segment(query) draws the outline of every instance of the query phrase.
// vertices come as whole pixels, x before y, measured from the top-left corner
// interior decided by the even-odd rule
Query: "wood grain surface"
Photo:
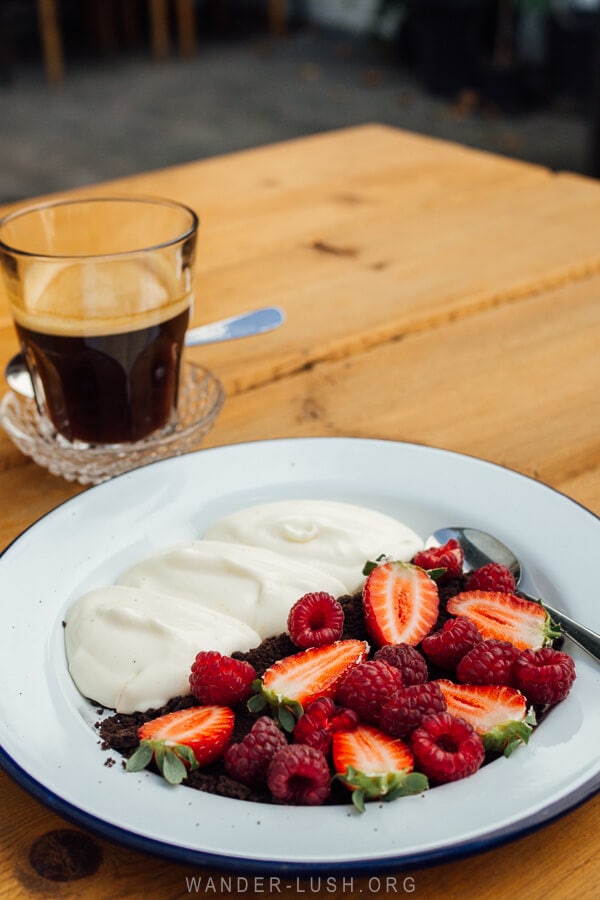
[[[409,441],[449,449],[497,462],[553,486],[600,515],[600,185],[582,178],[510,161],[373,124],[99,185],[79,193],[146,193],[188,202],[201,215],[194,324],[264,305],[281,305],[288,319],[279,331],[246,341],[188,351],[222,378],[228,398],[206,447],[287,435],[345,435]],[[537,832],[480,855],[430,868],[372,878],[235,883],[224,873],[195,870],[147,857],[92,837],[94,847],[68,881],[54,881],[35,870],[31,847],[42,838],[65,855],[65,829],[75,829],[0,773],[0,897],[172,898],[190,896],[188,878],[202,876],[197,896],[226,897],[241,893],[288,897],[416,894],[428,898],[490,898],[507,895],[566,900],[598,896],[600,803],[597,797]],[[5,546],[40,516],[84,488],[52,476],[22,455],[0,430],[0,546]],[[0,366],[18,349],[5,298],[0,294]]]

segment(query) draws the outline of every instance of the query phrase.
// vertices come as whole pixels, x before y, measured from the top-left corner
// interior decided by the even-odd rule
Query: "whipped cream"
[[[160,594],[167,598],[176,597],[192,600],[205,607],[236,618],[255,630],[261,636],[259,641],[285,630],[289,610],[295,601],[309,591],[322,590],[337,596],[346,592],[344,584],[328,572],[263,548],[210,540],[201,540],[150,558],[134,566],[121,577],[119,583]],[[197,649],[214,649],[206,646]]]
[[[106,707],[125,713],[161,706],[171,697],[189,693],[188,677],[191,664],[200,648],[210,648],[225,654],[238,650],[248,650],[260,643],[260,636],[248,625],[242,621],[183,597],[166,596],[147,589],[115,585],[89,592],[71,607],[66,617],[65,640],[70,673],[81,693]]]
[[[421,538],[405,525],[394,519],[377,511],[340,502],[311,500],[291,500],[274,502],[240,510],[224,518],[207,530],[206,538],[265,548],[281,554],[288,559],[302,561],[333,575],[344,584],[346,592],[351,593],[359,589],[363,582],[362,570],[366,561],[383,554],[400,561],[408,561],[424,546]]]
[[[121,575],[118,584],[90,591],[73,604],[66,615],[65,641],[70,674],[81,693],[105,706],[126,713],[161,706],[171,697],[189,692],[188,678],[191,665],[199,650],[216,650],[226,654],[255,647],[265,638],[285,630],[290,607],[307,591],[324,591],[339,596],[359,590],[363,582],[362,569],[366,561],[382,554],[407,562],[424,545],[415,533],[393,518],[363,507],[329,501],[293,500],[260,505],[232,513],[211,526],[201,540],[166,550],[139,562]]]

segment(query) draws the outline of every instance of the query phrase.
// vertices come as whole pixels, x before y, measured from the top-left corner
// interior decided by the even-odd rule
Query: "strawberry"
[[[261,680],[255,681],[253,689],[255,693],[248,702],[249,711],[257,712],[269,705],[283,728],[290,733],[294,729],[296,719],[303,713],[303,707],[320,697],[334,697],[339,681],[347,671],[365,659],[369,649],[367,642],[351,639],[311,648],[276,662],[265,671]]]
[[[364,799],[379,799],[390,801],[402,796],[420,793],[428,788],[428,780],[422,775],[414,772],[414,758],[410,749],[402,740],[388,736],[373,726],[359,724],[353,731],[333,733],[332,754],[336,777],[353,791],[352,802],[359,812],[364,812]]]
[[[407,563],[390,561],[372,568],[365,582],[362,595],[366,628],[373,641],[379,645],[405,643],[415,647],[432,630],[438,617],[439,599],[437,586],[424,569]]]
[[[483,685],[454,684],[448,680],[442,679],[436,681],[445,698],[448,712],[454,716],[466,720],[482,737],[485,750],[493,752],[501,752],[508,757],[520,743],[527,743],[535,723],[535,717],[533,711],[528,712],[526,699],[521,692],[511,687],[487,684]]]
[[[127,762],[126,769],[133,772],[143,770],[153,758],[159,770],[168,782],[178,785],[186,776],[188,771],[206,765],[219,757],[230,741],[234,725],[234,713],[230,708],[219,706],[205,706],[189,708],[170,713],[145,723],[138,729],[139,745]]]
[[[536,649],[550,643],[560,635],[560,630],[555,627],[549,615],[540,603],[523,599],[513,594],[500,592],[469,591],[460,593],[448,600],[447,609],[450,614],[465,616],[473,621],[484,638],[508,641],[519,649]]]

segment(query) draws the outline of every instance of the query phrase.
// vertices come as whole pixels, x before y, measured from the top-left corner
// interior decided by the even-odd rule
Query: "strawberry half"
[[[435,682],[439,687],[444,695],[449,713],[465,720],[481,735],[486,751],[501,752],[508,757],[520,743],[527,743],[532,732],[535,721],[533,710],[528,711],[526,698],[517,690],[508,686],[454,684],[448,680],[440,679]]]
[[[170,713],[145,723],[138,729],[140,744],[127,762],[126,769],[130,772],[141,771],[154,759],[159,770],[168,782],[178,785],[186,776],[188,771],[205,765],[219,757],[230,741],[234,725],[234,712],[227,707],[217,706],[204,706],[190,708]]]
[[[257,712],[269,705],[283,728],[287,731],[292,731],[305,706],[320,697],[334,697],[338,683],[346,672],[366,658],[369,648],[367,642],[351,639],[311,648],[278,661],[265,671],[261,680],[256,680],[253,686],[255,694],[248,702],[249,711]]]
[[[363,604],[366,628],[373,641],[379,645],[404,643],[415,646],[432,630],[437,620],[439,605],[438,587],[426,571],[409,563],[390,561],[373,568],[367,578],[363,590]]]
[[[353,731],[333,733],[332,754],[337,778],[353,791],[352,798],[353,804],[360,812],[364,812],[364,799],[379,799],[390,801],[402,796],[420,793],[428,788],[427,778],[419,773],[414,773],[414,758],[410,749],[402,740],[388,736],[375,727],[359,724]]]
[[[513,594],[498,592],[471,591],[458,594],[447,601],[447,610],[453,615],[462,615],[472,620],[484,638],[508,641],[519,649],[537,649],[551,642],[560,635],[560,630],[555,627],[549,615],[541,604],[521,598]]]

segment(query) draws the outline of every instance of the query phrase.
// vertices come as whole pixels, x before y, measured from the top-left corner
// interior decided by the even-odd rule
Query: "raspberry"
[[[332,735],[334,731],[349,731],[354,729],[358,723],[358,715],[352,710],[336,706],[330,698],[321,697],[308,705],[296,724],[293,734],[295,742],[308,745],[327,753],[331,746]]]
[[[421,647],[428,659],[435,665],[442,669],[453,672],[462,658],[470,649],[482,640],[481,635],[474,623],[465,616],[458,616],[445,622],[442,629],[431,634],[422,640]]]
[[[461,574],[464,560],[464,556],[462,548],[458,541],[452,538],[440,547],[431,547],[417,553],[412,560],[414,564],[424,569],[429,570],[443,567],[447,570],[441,578],[443,579],[455,577]]]
[[[485,753],[482,739],[473,728],[464,719],[455,717],[445,712],[426,717],[419,728],[413,732],[410,742],[415,759],[416,768],[432,781],[439,784],[458,780],[466,777],[478,770],[484,759]]]
[[[428,678],[428,671],[426,663],[422,655],[412,646],[404,643],[383,645],[374,655],[374,660],[382,660],[400,671],[403,686],[424,683]]]
[[[275,801],[299,805],[321,805],[330,793],[330,773],[326,757],[320,750],[301,744],[292,744],[278,751],[273,758],[268,768],[267,783]]]
[[[446,701],[440,687],[434,682],[409,686],[400,690],[396,694],[382,709],[380,723],[380,728],[392,737],[406,737],[416,728],[421,725],[424,718],[429,715],[445,711],[447,707]]]
[[[513,670],[515,686],[523,693],[529,702],[538,705],[556,704],[565,698],[569,693],[576,676],[574,660],[564,652],[547,647],[537,650],[527,649],[521,652],[514,663]]]
[[[478,590],[491,592],[514,593],[516,586],[515,579],[512,573],[506,566],[496,563],[489,563],[474,571],[470,574],[466,582],[465,591],[471,591]]]
[[[340,707],[336,707],[334,712],[330,720],[330,728],[332,733],[342,731],[354,731],[359,722],[359,718],[356,712],[348,708]]]
[[[201,651],[197,655],[191,669],[189,680],[191,692],[202,705],[213,705],[232,706],[248,699],[252,690],[252,683],[257,677],[256,672],[252,665],[244,661],[220,654],[216,651]]]
[[[307,745],[319,750],[325,754],[329,752],[331,745],[332,737],[331,733],[326,726],[316,724],[310,715],[304,713],[297,722],[293,732],[294,741],[299,744]]]
[[[313,722],[321,727],[327,727],[332,715],[337,708],[331,698],[323,696],[318,698],[307,705],[303,717],[308,715],[312,718]]]
[[[461,659],[457,666],[456,673],[458,682],[472,684],[491,684],[513,686],[514,682],[513,673],[513,665],[520,652],[514,645],[506,641],[490,639],[480,641]]]
[[[261,716],[253,725],[250,732],[246,735],[240,743],[230,744],[225,750],[223,759],[226,770],[231,777],[251,786],[259,787],[266,785],[267,771],[274,754],[288,745],[284,734],[269,716]]]
[[[344,676],[337,689],[336,699],[339,704],[355,711],[362,722],[366,724],[378,725],[382,708],[395,694],[402,686],[401,676],[398,670],[381,660],[374,660],[361,663],[348,671]]]
[[[341,604],[331,595],[324,592],[312,592],[304,595],[291,608],[288,616],[287,627],[291,640],[296,646],[305,649],[335,642],[341,638],[344,624],[344,614]]]

